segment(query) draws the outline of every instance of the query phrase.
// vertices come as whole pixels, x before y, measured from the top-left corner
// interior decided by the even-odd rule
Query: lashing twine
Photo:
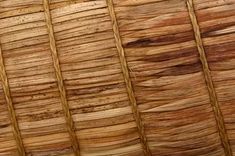
[[[0,78],[2,82],[2,86],[4,93],[7,106],[9,114],[10,119],[12,126],[13,135],[16,141],[17,151],[18,149],[18,154],[21,156],[25,156],[25,150],[22,139],[19,127],[17,120],[16,115],[13,104],[11,96],[11,94],[8,79],[5,68],[4,63],[2,51],[1,44],[0,45]]]
[[[203,41],[202,40],[199,26],[195,12],[194,7],[193,0],[187,0],[186,3],[188,10],[193,29],[195,38],[196,44],[199,54],[201,63],[202,63],[203,72],[204,74],[205,80],[209,94],[211,103],[214,113],[218,129],[218,132],[220,136],[221,142],[225,152],[226,156],[232,156],[232,152],[228,137],[227,131],[225,127],[225,124],[223,114],[222,114],[215,89],[211,75],[211,72],[209,68],[208,63],[203,45]]]
[[[72,147],[76,156],[80,156],[79,144],[76,136],[74,123],[70,111],[68,103],[65,89],[59,61],[58,54],[55,41],[53,26],[52,24],[51,17],[48,0],[43,0],[44,11],[45,15],[46,23],[48,31],[49,36],[50,46],[53,62],[55,73],[57,79],[61,102],[63,110],[65,115],[66,123],[70,138],[72,142]]]
[[[152,155],[148,145],[147,140],[144,129],[144,126],[142,122],[140,112],[138,111],[137,104],[133,89],[131,81],[127,63],[125,55],[124,48],[122,47],[122,43],[119,31],[119,27],[117,21],[116,15],[114,9],[114,5],[112,0],[106,0],[108,7],[109,12],[111,19],[114,36],[117,50],[119,55],[119,58],[124,79],[125,82],[128,95],[131,105],[131,106],[135,121],[136,121],[138,132],[140,139],[141,144],[143,148],[144,153],[146,156],[150,156]]]

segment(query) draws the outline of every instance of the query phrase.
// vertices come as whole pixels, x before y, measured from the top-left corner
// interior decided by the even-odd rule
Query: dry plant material
[[[166,156],[170,155],[179,156],[185,155],[206,156],[231,156],[235,155],[235,59],[235,0],[96,0],[0,0],[0,155],[7,156],[29,155],[38,156],[58,155],[63,156],[77,155],[86,156],[103,156],[107,155],[124,156]]]

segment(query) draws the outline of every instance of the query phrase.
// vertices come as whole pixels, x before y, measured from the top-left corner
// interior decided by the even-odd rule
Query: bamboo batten
[[[108,0],[0,0],[0,46],[1,50],[0,75],[0,156],[107,156],[111,155],[120,156],[229,156],[235,155],[235,88],[235,0]],[[16,121],[13,120],[11,108],[16,117]],[[11,95],[7,97],[6,87]],[[19,135],[15,133],[18,125]],[[12,104],[13,108],[8,107]]]

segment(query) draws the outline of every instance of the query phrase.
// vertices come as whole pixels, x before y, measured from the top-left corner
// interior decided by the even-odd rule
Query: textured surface
[[[72,155],[77,152],[83,156],[140,156],[144,155],[165,156],[232,156],[226,153],[222,143],[211,101],[211,95],[208,89],[203,72],[203,68],[195,39],[195,35],[185,0],[178,0],[55,0],[49,0],[51,22],[46,18],[42,0],[0,0],[0,44],[12,99],[26,155],[39,156]],[[201,32],[201,36],[213,83],[224,120],[230,147],[235,156],[235,86],[235,0],[194,0],[195,12]],[[0,156],[19,156],[19,151],[13,133],[2,83],[0,80]],[[61,93],[59,89],[61,84],[65,87],[64,93],[75,128],[75,132],[80,149],[72,148],[72,142],[66,124],[69,118],[65,118],[63,106],[66,102],[61,101]],[[49,36],[47,26],[48,20],[52,25],[58,59],[57,65],[60,69],[63,80],[58,84],[58,78],[55,74],[55,65]],[[113,8],[116,15],[116,26],[109,7],[107,2],[113,2]],[[125,59],[120,61],[120,47],[125,54]],[[131,84],[124,73],[129,70]],[[127,64],[126,68],[122,68],[126,58]],[[119,30],[120,34],[114,32]],[[150,151],[146,152],[148,147]]]

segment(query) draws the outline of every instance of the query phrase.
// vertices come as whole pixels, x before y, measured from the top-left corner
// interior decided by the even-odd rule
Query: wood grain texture
[[[195,42],[193,31],[185,1],[181,0],[113,0],[120,34],[128,65],[135,96],[151,152],[155,156],[226,156],[222,146],[203,73],[198,51]],[[112,23],[106,0],[50,0],[50,10],[59,60],[67,96],[68,103],[76,129],[76,135],[80,145],[81,156],[140,156],[144,154],[128,96],[113,32]],[[70,138],[67,130],[54,70],[42,0],[0,0],[0,40],[12,98],[25,148],[28,156],[74,156]],[[222,110],[229,139],[234,156],[235,154],[235,109],[234,104],[235,50],[235,0],[194,0],[196,13],[205,50],[219,102]],[[0,80],[0,156],[18,156],[16,145],[12,131]]]

